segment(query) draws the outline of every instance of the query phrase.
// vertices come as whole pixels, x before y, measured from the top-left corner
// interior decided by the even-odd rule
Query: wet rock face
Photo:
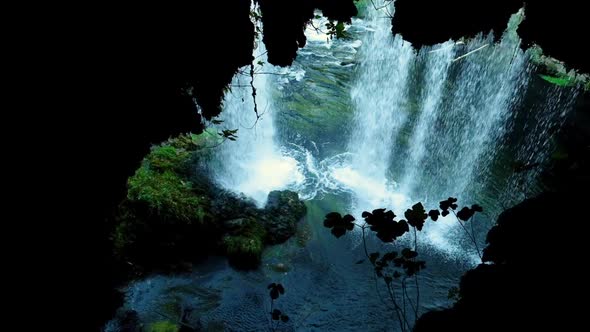
[[[296,228],[297,222],[306,214],[306,208],[303,202],[299,198],[297,192],[287,191],[273,191],[269,193],[267,204],[264,209],[266,214],[263,217],[265,227],[267,231],[267,239],[270,244],[275,244],[284,242],[296,233]]]
[[[258,214],[259,212],[254,201],[251,199],[243,195],[239,195],[228,191],[217,188],[213,191],[214,199],[212,200],[211,213],[216,216],[217,216],[224,221],[228,221]]]

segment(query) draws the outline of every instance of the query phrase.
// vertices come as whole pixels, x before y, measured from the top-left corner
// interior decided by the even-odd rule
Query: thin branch
[[[477,243],[474,236],[470,234],[461,221],[460,221],[455,212],[452,208],[451,210],[455,216],[457,221],[461,226],[466,233],[472,241],[474,244],[478,255],[483,262],[483,259],[478,247]]]
[[[254,106],[254,111],[257,117],[258,120],[259,116],[258,111],[256,100],[256,89],[254,85],[254,64],[252,63],[250,67],[250,73],[251,79],[250,83],[252,90],[252,95]]]
[[[256,72],[253,74],[260,74],[275,75],[282,76],[289,75],[289,73],[284,73],[268,72],[264,72],[258,71],[260,72]]]
[[[309,23],[314,29],[316,32],[317,33],[327,34],[327,33],[323,31],[319,28],[317,27],[313,24],[313,20],[310,20]]]
[[[461,56],[458,57],[451,62],[455,62],[470,55],[483,49],[489,46],[489,44],[486,44],[482,46]]]
[[[266,51],[262,53],[255,57],[254,59],[256,59],[268,53],[268,51]]]
[[[372,4],[375,9],[375,10],[379,10],[387,7],[390,3],[394,1],[395,0],[389,0],[384,2],[384,3],[381,7],[377,7],[374,2],[373,0],[370,0]]]

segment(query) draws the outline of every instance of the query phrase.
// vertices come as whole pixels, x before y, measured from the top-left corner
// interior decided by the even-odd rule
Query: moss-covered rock
[[[141,270],[167,266],[171,264],[183,264],[182,261],[206,254],[211,241],[207,239],[217,232],[213,226],[214,221],[210,211],[211,187],[205,174],[194,175],[192,169],[200,156],[202,143],[201,135],[186,134],[170,139],[159,145],[154,146],[134,174],[128,180],[127,198],[120,204],[115,222],[115,227],[112,236],[115,254],[120,259],[129,262],[134,266],[141,266]],[[191,181],[202,179],[195,185]]]
[[[201,223],[204,222],[206,199],[194,194],[192,190],[191,183],[184,180],[176,173],[170,170],[166,170],[162,172],[153,170],[147,163],[140,167],[132,177],[128,180],[128,193],[127,197],[130,201],[137,202],[144,202],[151,211],[159,215],[164,219],[169,220],[180,220],[188,222],[196,221]]]
[[[297,192],[287,191],[273,191],[269,193],[267,202],[265,209],[267,214],[264,219],[267,232],[267,236],[268,242],[272,244],[281,243],[285,241],[296,233],[297,222],[306,214],[306,206],[299,198]]]
[[[205,133],[197,136],[189,134],[170,139],[163,143],[153,147],[133,176],[128,179],[127,197],[120,205],[112,238],[116,256],[138,269],[140,273],[155,269],[176,270],[191,267],[188,263],[214,252],[225,252],[232,266],[247,269],[258,267],[265,244],[283,243],[295,233],[297,221],[305,214],[305,207],[295,192],[277,191],[270,193],[265,209],[259,209],[251,199],[220,188],[210,180],[200,160],[203,156],[202,147],[217,138],[203,138],[203,135],[213,135]]]
[[[147,330],[149,332],[177,332],[180,330],[179,329],[178,325],[170,321],[166,320],[162,321],[160,321],[150,324]]]
[[[546,81],[555,85],[565,87],[580,85],[585,91],[590,91],[590,75],[578,72],[576,69],[567,70],[565,63],[549,56],[545,55],[542,49],[537,45],[535,45],[528,50],[531,61],[538,66],[538,70],[540,71],[539,76]]]
[[[240,220],[234,224],[234,229],[227,235],[223,239],[223,244],[230,263],[233,266],[242,269],[249,269],[258,267],[264,246],[264,242],[266,235],[266,230],[260,222],[253,218],[249,218]]]

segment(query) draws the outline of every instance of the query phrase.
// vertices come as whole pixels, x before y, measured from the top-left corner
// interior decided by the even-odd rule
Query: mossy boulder
[[[297,225],[298,221],[306,214],[306,206],[299,198],[297,192],[287,191],[273,191],[269,193],[267,202],[265,208],[264,225],[267,232],[267,241],[271,244],[275,244],[284,242],[296,233]]]
[[[261,222],[253,218],[245,218],[243,219],[234,219],[230,231],[223,239],[223,245],[231,265],[237,268],[244,269],[250,269],[258,267],[265,242],[264,241],[267,233]]]
[[[243,269],[256,268],[260,263],[261,255],[265,245],[283,242],[296,233],[296,225],[305,213],[305,207],[295,192],[285,191],[274,191],[269,194],[268,201],[264,209],[258,208],[253,200],[243,195],[233,193],[223,189],[211,181],[201,160],[204,156],[201,148],[206,144],[211,144],[212,138],[202,138],[206,133],[197,136],[189,134],[180,136],[153,147],[133,176],[128,179],[127,197],[120,205],[112,237],[116,256],[141,273],[153,270],[187,270],[191,263],[212,253],[225,252],[232,266]]]
[[[191,260],[198,256],[205,255],[204,249],[210,246],[210,239],[215,232],[214,221],[210,209],[212,187],[204,173],[199,177],[192,174],[192,170],[201,153],[198,136],[185,134],[153,147],[134,174],[127,181],[127,196],[119,207],[112,236],[116,256],[134,266],[138,265],[143,268],[167,267],[171,264],[183,264],[183,260]],[[201,177],[202,181],[192,181]],[[198,182],[196,186],[193,182]]]
[[[151,212],[157,214],[167,220],[178,220],[188,222],[196,222],[203,223],[205,217],[207,201],[206,197],[197,195],[193,191],[191,183],[183,179],[176,173],[170,170],[160,171],[155,170],[144,163],[128,181],[128,193],[127,197],[130,201],[143,203],[149,208]]]
[[[147,331],[150,332],[176,332],[180,331],[178,325],[172,322],[167,320],[165,320],[161,321],[155,322],[149,325]]]

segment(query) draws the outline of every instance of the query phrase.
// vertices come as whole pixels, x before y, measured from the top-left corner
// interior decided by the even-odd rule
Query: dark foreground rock
[[[571,301],[587,281],[583,280],[580,264],[583,242],[578,223],[586,219],[580,195],[569,193],[546,193],[537,197],[529,199],[507,210],[500,215],[496,225],[489,232],[487,238],[488,245],[484,251],[484,261],[488,264],[482,264],[467,272],[461,279],[458,299],[453,307],[445,310],[425,313],[418,321],[414,331],[462,331],[541,330],[547,326],[558,326],[560,330],[576,329],[576,317],[581,317],[581,308]]]

